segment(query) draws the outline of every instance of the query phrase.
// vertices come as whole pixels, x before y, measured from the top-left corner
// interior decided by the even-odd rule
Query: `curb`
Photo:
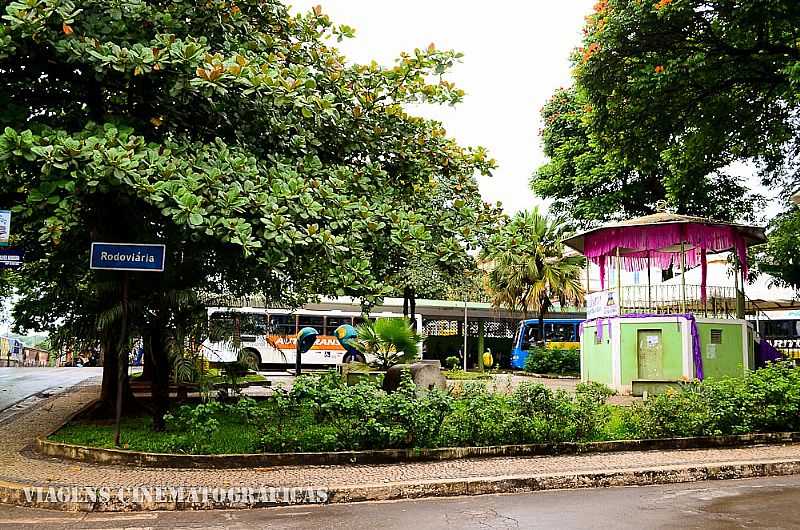
[[[416,482],[404,482],[358,486],[314,486],[327,491],[325,498],[317,504],[330,504],[458,496],[609,487],[659,485],[714,480],[724,480],[800,474],[800,460],[774,460],[734,463],[712,463],[702,466],[677,466],[559,474],[545,474],[525,476],[503,476]],[[301,496],[294,502],[255,502],[208,499],[204,502],[134,499],[129,493],[120,499],[115,497],[105,501],[76,501],[66,500],[53,502],[37,500],[34,494],[29,500],[26,490],[35,487],[14,483],[0,482],[0,503],[73,512],[86,511],[121,512],[165,510],[169,511],[223,509],[242,509],[304,503]]]
[[[120,449],[99,448],[51,441],[45,436],[36,437],[35,448],[40,455],[91,464],[180,469],[226,469],[321,465],[389,464],[474,458],[545,456],[633,451],[724,448],[750,446],[764,444],[783,444],[800,442],[800,433],[795,432],[704,437],[633,440],[577,443],[572,442],[476,447],[459,447],[424,449],[402,449],[326,452],[272,453],[201,455],[140,452]],[[67,420],[65,424],[90,407],[91,403]]]

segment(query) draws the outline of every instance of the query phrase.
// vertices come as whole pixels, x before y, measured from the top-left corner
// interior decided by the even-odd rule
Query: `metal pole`
[[[463,358],[463,370],[466,371],[467,369],[467,347],[468,325],[467,300],[465,295],[464,308],[464,324],[463,329],[464,335]]]
[[[681,298],[682,306],[681,304],[682,313],[686,313],[687,308],[686,293],[685,270],[685,248],[683,240],[681,243],[680,256],[681,285]]]
[[[127,329],[128,307],[128,272],[123,270],[122,289],[122,312],[121,331],[118,350],[118,374],[116,404],[115,431],[115,446],[120,447],[120,428],[122,408],[123,388],[127,370]]]

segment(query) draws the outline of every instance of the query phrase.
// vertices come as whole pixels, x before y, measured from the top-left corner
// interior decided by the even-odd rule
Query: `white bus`
[[[296,357],[296,339],[298,331],[304,327],[314,327],[319,334],[312,348],[302,355],[301,362],[304,367],[337,365],[342,363],[346,352],[333,333],[336,328],[344,324],[357,325],[364,321],[362,313],[336,310],[299,310],[291,311],[279,309],[249,308],[218,308],[209,308],[209,336],[202,345],[203,356],[213,363],[227,363],[240,360],[253,367],[264,365],[275,367],[294,366]],[[402,314],[387,312],[371,313],[368,319],[385,318],[403,318]],[[416,315],[417,330],[422,328],[422,315]],[[368,356],[367,362],[373,361]]]

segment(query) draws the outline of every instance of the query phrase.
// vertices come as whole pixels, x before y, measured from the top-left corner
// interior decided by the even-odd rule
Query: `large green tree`
[[[657,165],[651,165],[647,170],[637,169],[602,146],[591,134],[588,119],[588,104],[575,88],[558,90],[540,111],[544,126],[541,131],[543,151],[549,160],[535,172],[530,181],[531,189],[539,196],[554,199],[552,209],[559,214],[567,216],[580,225],[588,225],[595,221],[640,215],[652,212],[653,204],[664,197],[665,191]]]
[[[413,102],[456,104],[464,94],[442,76],[460,55],[430,47],[405,54],[392,66],[348,64],[331,42],[352,35],[352,28],[334,25],[319,7],[306,14],[293,14],[278,0],[223,2],[99,1],[37,0],[8,2],[0,29],[0,160],[0,204],[14,207],[14,243],[28,252],[16,310],[19,326],[54,330],[68,324],[90,331],[121,319],[119,274],[87,271],[90,241],[166,242],[168,249],[166,273],[133,275],[129,282],[129,331],[154,340],[155,364],[163,363],[163,344],[178,315],[192,314],[184,305],[212,294],[234,295],[259,292],[270,302],[294,306],[315,295],[352,294],[373,301],[388,290],[385,280],[395,274],[406,256],[436,241],[436,260],[458,262],[475,242],[474,229],[492,223],[498,213],[479,198],[474,173],[489,173],[493,163],[482,149],[461,148],[435,122],[408,115],[402,105]],[[105,337],[124,348],[126,337]]]
[[[800,4],[790,0],[769,0],[746,2],[735,0],[599,0],[587,18],[582,46],[573,55],[575,90],[570,94],[579,127],[567,127],[561,118],[545,124],[545,135],[550,163],[539,170],[532,183],[535,190],[556,199],[557,207],[575,205],[569,212],[580,221],[599,221],[653,207],[653,198],[664,198],[682,213],[704,215],[726,220],[758,219],[764,207],[763,199],[749,190],[741,168],[754,168],[764,185],[781,201],[800,185],[800,121],[798,117],[800,110]],[[788,235],[800,218],[799,210],[788,208],[771,222],[768,234],[772,237],[766,252],[759,255],[768,270],[791,285],[796,273],[787,259],[794,247]],[[614,170],[601,180],[611,194],[586,198],[584,182],[597,189],[598,178],[610,159]],[[589,168],[580,164],[593,159],[604,161]],[[552,101],[545,109],[551,113],[559,106]],[[556,140],[548,147],[547,135]]]
[[[745,181],[730,166],[739,161],[757,166],[768,185],[774,186],[794,177],[797,146],[796,93],[797,34],[800,12],[796,3],[787,1],[740,2],[732,0],[600,0],[586,20],[583,45],[573,56],[579,119],[585,126],[577,135],[571,130],[556,144],[563,147],[586,133],[593,150],[627,171],[611,174],[607,181],[621,186],[621,211],[634,206],[652,208],[652,195],[666,199],[680,212],[725,219],[750,218],[761,209],[761,198],[749,192]],[[555,179],[568,189],[574,178],[557,170]],[[576,160],[569,151],[553,156],[553,163]],[[615,199],[594,201],[598,212]],[[546,193],[548,179],[545,175],[536,186]],[[555,197],[568,202],[567,190]]]

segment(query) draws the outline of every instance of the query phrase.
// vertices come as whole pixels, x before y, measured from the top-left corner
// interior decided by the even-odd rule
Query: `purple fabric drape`
[[[781,360],[784,355],[771,344],[762,338],[756,347],[756,362],[758,367],[763,367],[769,362],[773,362]]]

